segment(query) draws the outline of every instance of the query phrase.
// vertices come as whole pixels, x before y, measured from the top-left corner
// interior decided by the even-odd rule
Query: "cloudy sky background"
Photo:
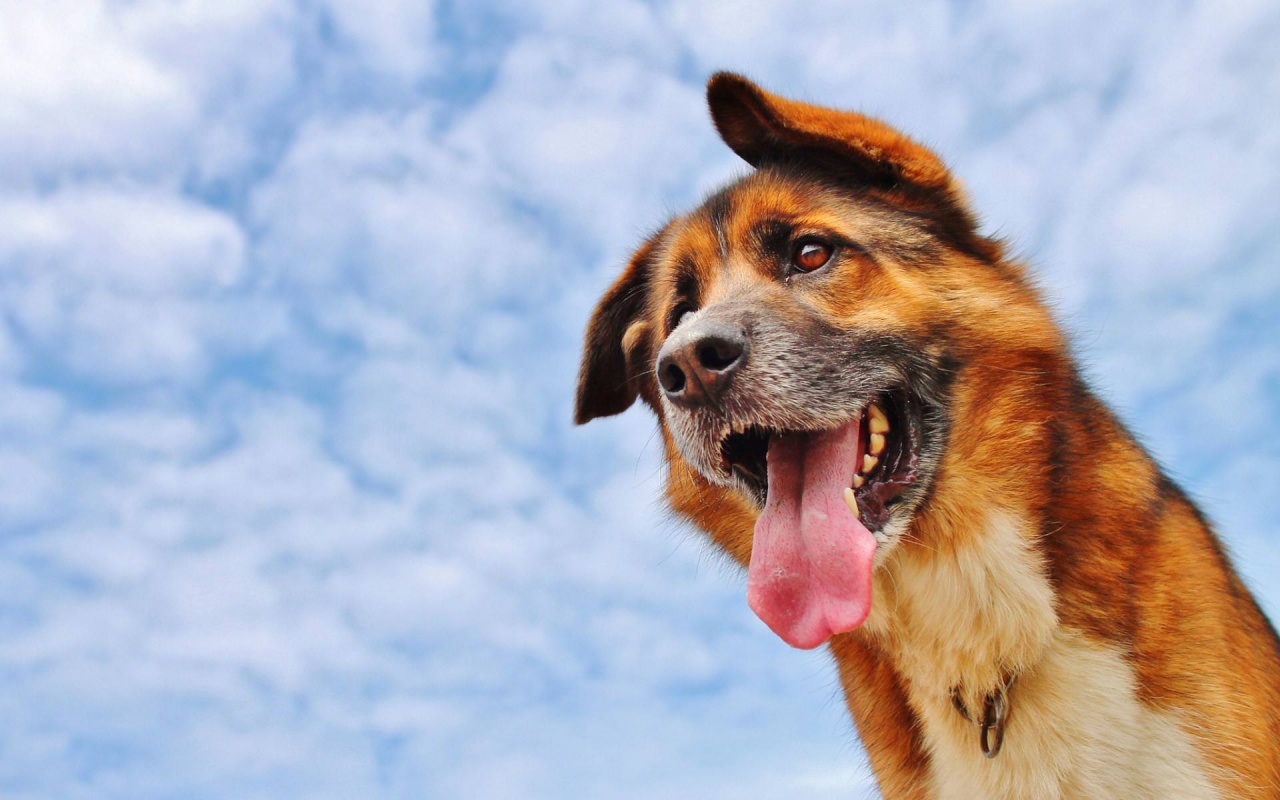
[[[828,3],[523,3],[303,0],[0,0],[0,717],[0,794],[9,798],[686,798],[865,797],[874,793],[825,654],[790,651],[746,610],[742,578],[662,513],[653,420],[640,410],[576,430],[568,425],[580,335],[591,305],[644,234],[744,168],[715,138],[703,105],[702,83],[717,68],[737,69],[784,93],[879,114],[936,147],[965,180],[986,223],[1032,261],[1096,384],[1217,523],[1267,609],[1280,602],[1280,12],[1273,3]]]

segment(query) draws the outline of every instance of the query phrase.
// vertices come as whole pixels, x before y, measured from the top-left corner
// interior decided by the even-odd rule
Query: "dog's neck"
[[[1033,514],[1036,493],[1027,483],[1049,472],[1038,468],[1053,447],[1043,427],[1018,419],[1020,405],[957,407],[948,449],[930,499],[876,572],[875,603],[864,629],[892,659],[915,692],[926,692],[942,701],[958,686],[965,706],[980,707],[983,696],[1037,662],[1059,626],[1054,606],[1054,594],[1040,549],[1036,546],[1041,524]],[[1037,390],[1025,375],[970,375],[1008,393]],[[1016,448],[1024,460],[1026,474],[1007,476],[1009,458],[996,448]],[[1023,431],[1021,440],[1012,440],[1009,431]]]
[[[1016,512],[989,507],[984,515],[972,518],[977,529],[930,546],[920,542],[899,549],[877,573],[876,604],[863,630],[889,655],[914,695],[926,694],[939,703],[947,700],[955,689],[966,708],[981,708],[985,696],[1037,662],[1057,629],[1053,593],[1038,554],[1033,549],[1034,534],[1027,530],[1028,521]],[[966,518],[947,513],[952,519]]]

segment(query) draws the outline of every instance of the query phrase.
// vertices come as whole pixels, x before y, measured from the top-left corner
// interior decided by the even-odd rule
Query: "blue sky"
[[[576,430],[568,424],[580,335],[591,305],[644,234],[745,168],[716,140],[703,106],[702,83],[714,69],[739,69],[782,93],[879,114],[937,148],[964,180],[983,219],[1031,262],[1096,385],[1217,523],[1267,609],[1280,606],[1280,115],[1280,14],[1272,3],[672,3],[197,0],[0,0],[0,462],[0,794],[13,798],[437,798],[863,797],[873,790],[825,654],[791,651],[747,611],[741,575],[663,513],[652,418],[639,410]]]

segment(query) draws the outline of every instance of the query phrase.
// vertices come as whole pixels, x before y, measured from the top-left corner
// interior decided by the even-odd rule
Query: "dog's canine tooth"
[[[872,433],[869,438],[869,442],[868,449],[871,454],[878,457],[883,451],[885,447],[886,441],[884,434],[880,433]]]
[[[869,419],[869,429],[872,434],[883,434],[891,428],[886,414],[878,405],[873,403],[869,407],[868,413]]]
[[[878,465],[878,458],[870,454],[864,454],[864,457],[862,465],[861,472],[865,473],[869,473]]]
[[[852,488],[846,488],[843,495],[844,500],[849,509],[856,517],[860,518],[860,512],[858,508],[854,492]]]

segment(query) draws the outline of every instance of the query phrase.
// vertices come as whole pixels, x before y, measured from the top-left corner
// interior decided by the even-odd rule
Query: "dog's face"
[[[661,416],[682,458],[706,480],[738,492],[763,511],[768,498],[769,446],[783,439],[858,425],[856,454],[843,483],[854,490],[862,521],[886,545],[925,493],[946,431],[947,353],[930,340],[930,319],[936,319],[928,283],[919,279],[919,263],[938,257],[940,249],[917,220],[801,168],[766,167],[719,193],[693,213],[677,221],[659,243],[648,284],[656,335],[651,356]]]
[[[721,75],[708,88],[713,117],[727,143],[758,169],[670,223],[644,245],[598,307],[588,333],[578,394],[577,421],[620,412],[639,395],[655,410],[667,436],[674,503],[750,567],[749,596],[756,611],[790,643],[807,648],[860,623],[870,607],[870,572],[908,531],[934,485],[950,440],[957,370],[979,342],[999,332],[975,330],[974,307],[997,316],[1026,290],[1019,273],[1001,263],[998,246],[978,235],[949,174],[933,154],[875,120],[780,99],[735,76]],[[755,518],[746,555],[727,528],[725,507]]]

